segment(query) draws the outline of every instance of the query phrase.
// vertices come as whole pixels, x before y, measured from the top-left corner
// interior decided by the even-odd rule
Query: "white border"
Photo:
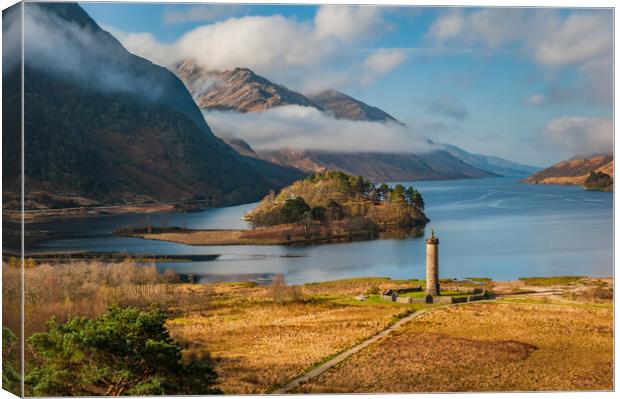
[[[98,3],[115,2],[122,3],[130,2],[139,3],[170,3],[187,4],[191,3],[202,4],[232,3],[249,4],[279,4],[318,5],[322,4],[375,5],[387,6],[391,5],[408,6],[448,6],[471,7],[549,7],[572,8],[614,8],[614,28],[616,20],[615,2],[608,0],[565,0],[561,1],[539,0],[523,0],[519,1],[509,0],[502,1],[484,0],[469,1],[465,0],[449,0],[445,1],[429,0],[390,1],[380,0],[369,1],[341,0],[332,1],[320,0],[311,1],[297,0],[278,1],[244,0],[212,1],[191,0],[177,1],[160,1],[138,0],[127,1],[119,0],[109,0],[105,1],[78,1],[82,3]],[[557,397],[586,398],[592,396],[605,398],[610,397],[616,397],[615,393],[607,392],[559,392],[557,393],[511,393],[437,394],[384,394],[376,395],[372,397],[417,398],[454,398],[456,394],[460,398],[477,398],[481,395],[491,398],[525,398]],[[618,92],[618,86],[615,77],[618,71],[618,66],[614,59],[614,139],[617,106],[615,99]],[[620,219],[615,211],[618,200],[614,192],[614,254],[619,245],[619,241],[615,234],[615,227]],[[350,398],[359,397],[359,395],[320,395],[325,398]],[[18,2],[13,0],[0,0],[2,10]],[[615,360],[619,359],[618,336],[614,334],[615,340],[614,344]],[[614,373],[614,382],[617,383],[620,373],[615,362]],[[0,391],[0,398],[13,398],[14,396],[5,391]],[[614,29],[614,56],[618,40],[618,32]],[[614,153],[618,153],[618,142],[614,140]],[[614,276],[617,266],[614,255]],[[227,395],[227,397],[244,397],[236,395]],[[614,321],[618,320],[615,316],[616,311],[614,307]],[[289,398],[295,395],[281,395]]]

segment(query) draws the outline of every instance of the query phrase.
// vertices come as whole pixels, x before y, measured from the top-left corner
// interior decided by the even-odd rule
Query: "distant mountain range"
[[[36,42],[26,38],[25,91],[25,142],[26,208],[67,207],[87,203],[91,205],[169,201],[180,201],[208,198],[221,205],[247,202],[259,199],[271,189],[287,185],[305,174],[299,170],[240,155],[213,134],[184,84],[170,71],[130,53],[111,35],[100,28],[79,5],[70,3],[33,3],[26,6],[27,23],[36,24],[38,31],[43,33]],[[7,105],[15,98],[18,85],[10,85],[11,81],[19,81],[19,67],[3,72],[3,103]],[[8,129],[3,152],[13,158],[20,154],[18,129]],[[4,169],[5,187],[19,184],[19,168]],[[53,43],[62,43],[62,48],[45,45],[48,39]]]
[[[236,138],[225,138],[226,142],[240,153],[247,156],[252,156],[285,166],[293,167],[308,173],[321,172],[327,170],[340,170],[346,173],[362,176],[374,182],[420,180],[439,180],[473,178],[493,177],[498,175],[474,167],[460,160],[455,158],[445,151],[437,151],[419,154],[405,153],[357,152],[336,152],[301,150],[254,151],[248,143]]]
[[[442,144],[444,150],[459,159],[477,168],[491,172],[503,176],[521,176],[533,173],[541,169],[538,167],[518,163],[494,156],[475,154],[470,153],[458,147],[447,144]]]
[[[311,173],[331,169],[337,169],[353,175],[360,175],[374,181],[419,180],[476,178],[502,175],[521,176],[530,174],[538,168],[509,161],[497,157],[473,154],[452,145],[441,145],[439,150],[423,153],[345,152],[288,149],[284,148],[272,151],[256,151],[245,141],[232,137],[224,137],[225,141],[243,155],[265,160]],[[386,123],[404,124],[386,112],[335,90],[327,90],[307,95],[296,92],[258,75],[246,68],[237,68],[231,71],[209,71],[199,67],[189,59],[176,65],[173,70],[185,83],[196,102],[203,111],[225,110],[243,113],[264,111],[278,106],[293,105],[312,107],[340,119]],[[291,135],[295,134],[295,126],[291,126]]]
[[[614,174],[614,162],[613,155],[607,154],[602,154],[583,157],[577,157],[564,161],[558,163],[550,167],[540,171],[522,180],[527,183],[540,184],[555,184],[578,185],[584,185],[591,172],[602,172],[613,178]]]

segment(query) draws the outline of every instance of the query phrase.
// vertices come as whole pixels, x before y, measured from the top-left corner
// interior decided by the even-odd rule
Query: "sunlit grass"
[[[375,344],[343,363],[298,388],[296,392],[418,392],[517,391],[612,390],[613,372],[613,312],[611,308],[564,305],[486,302],[440,308],[422,315],[414,322],[408,324],[390,337]]]

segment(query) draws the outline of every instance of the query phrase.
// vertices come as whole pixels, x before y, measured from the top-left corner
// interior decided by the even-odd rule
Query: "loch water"
[[[529,276],[573,275],[608,276],[613,275],[613,194],[587,191],[575,186],[533,185],[519,183],[516,177],[400,183],[418,188],[427,203],[426,214],[431,220],[426,227],[427,236],[433,228],[440,241],[440,278],[490,277],[496,280],[506,280]],[[159,269],[174,268],[179,274],[193,274],[198,282],[250,280],[267,283],[274,274],[281,273],[293,284],[366,276],[382,276],[397,279],[424,278],[425,244],[423,237],[414,237],[305,246],[194,246],[110,235],[117,227],[150,223],[158,227],[161,223],[195,229],[232,229],[249,228],[241,217],[257,204],[246,204],[240,206],[211,209],[199,212],[181,214],[117,215],[46,221],[34,223],[29,227],[62,233],[63,239],[40,242],[35,250],[56,251],[73,251],[124,252],[130,254],[218,254],[214,260],[198,262],[163,262],[158,264]]]

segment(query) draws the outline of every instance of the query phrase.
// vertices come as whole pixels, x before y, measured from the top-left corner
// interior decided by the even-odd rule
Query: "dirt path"
[[[430,310],[441,308],[446,306],[439,306],[434,308],[429,308],[418,311],[401,319],[386,329],[369,338],[357,345],[343,352],[326,362],[312,369],[303,375],[288,382],[285,386],[274,391],[271,393],[278,394],[285,394],[289,391],[295,388],[301,384],[321,374],[345,360],[351,356],[359,352],[373,343],[386,336],[403,325],[425,313]]]

